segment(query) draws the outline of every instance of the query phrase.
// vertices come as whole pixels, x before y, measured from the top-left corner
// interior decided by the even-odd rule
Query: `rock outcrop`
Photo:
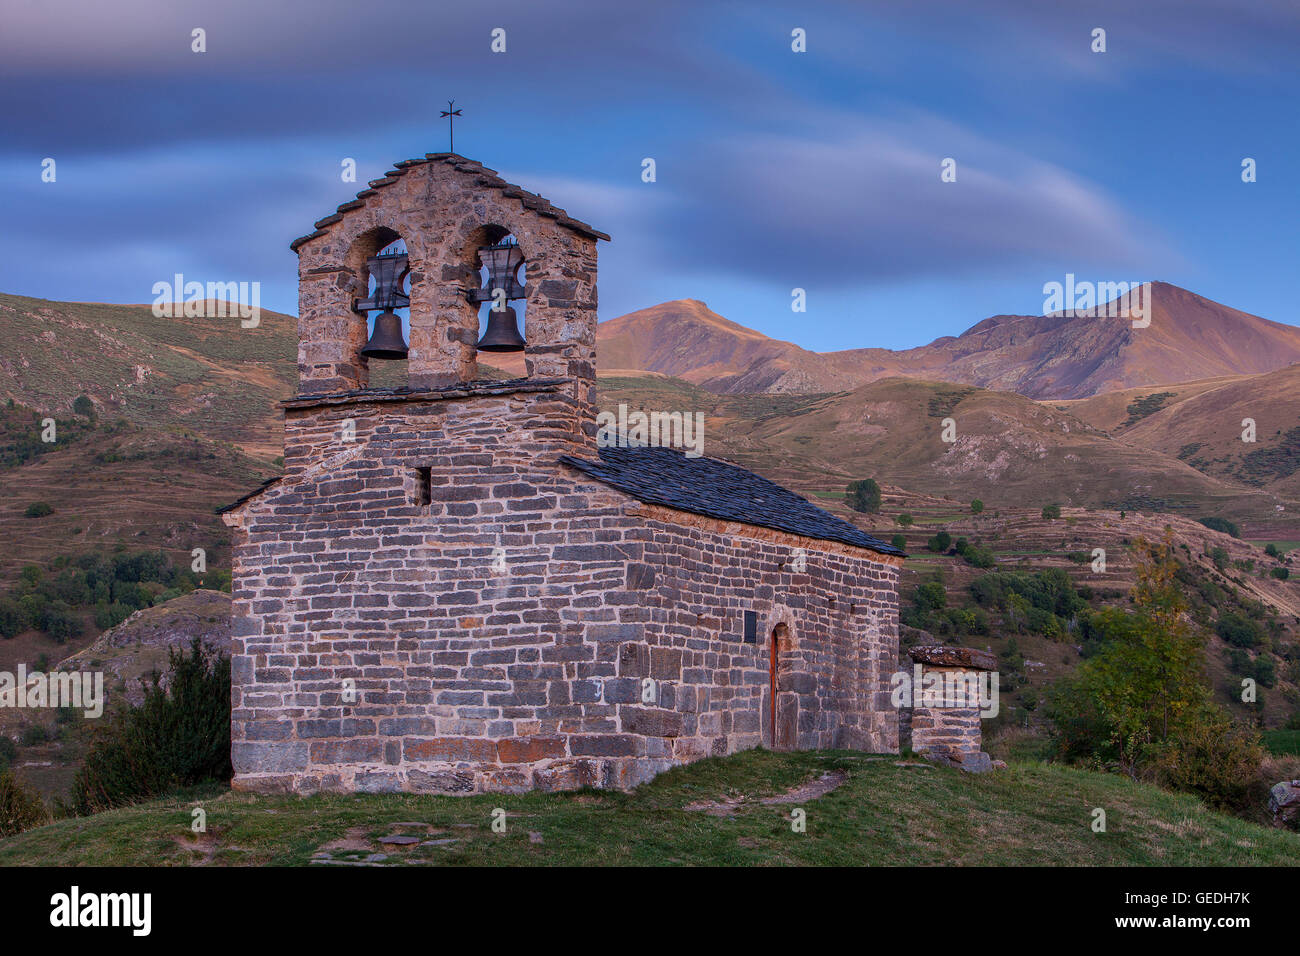
[[[62,661],[57,668],[62,671],[103,671],[110,705],[123,699],[137,706],[143,699],[142,681],[155,670],[166,677],[169,650],[187,650],[196,637],[212,651],[229,657],[231,637],[231,608],[229,595],[222,592],[200,589],[155,606],[138,611],[118,625],[103,633],[92,645]]]

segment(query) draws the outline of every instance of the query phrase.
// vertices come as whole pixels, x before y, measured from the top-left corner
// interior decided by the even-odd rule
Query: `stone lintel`
[[[997,671],[997,659],[992,653],[971,648],[946,645],[919,645],[909,649],[909,655],[914,662],[930,666],[989,671]]]

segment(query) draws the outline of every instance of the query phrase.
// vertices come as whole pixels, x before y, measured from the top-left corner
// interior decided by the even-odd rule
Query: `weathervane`
[[[448,100],[448,110],[441,111],[440,116],[444,118],[448,118],[449,124],[449,152],[454,152],[454,117],[462,115],[462,109],[453,109],[454,104],[454,100]]]

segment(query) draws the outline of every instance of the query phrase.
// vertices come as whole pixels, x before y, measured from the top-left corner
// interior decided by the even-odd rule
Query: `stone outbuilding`
[[[444,153],[403,162],[292,244],[300,257],[299,392],[284,403],[284,474],[222,512],[233,537],[233,786],[245,790],[466,792],[633,786],[676,764],[760,746],[897,752],[899,727],[889,690],[898,655],[898,582],[902,553],[794,494],[733,464],[659,447],[598,447],[595,404],[596,244],[607,236],[469,159]],[[526,378],[484,380],[477,366],[482,250],[514,244],[522,256]],[[369,388],[366,315],[360,313],[380,252],[401,239],[409,289],[407,386]]]

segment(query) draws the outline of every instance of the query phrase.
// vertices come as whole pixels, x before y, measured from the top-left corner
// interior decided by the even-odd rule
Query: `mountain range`
[[[848,390],[883,378],[904,377],[959,383],[1041,399],[1082,399],[1115,390],[1269,372],[1300,361],[1300,329],[1236,310],[1162,281],[1149,284],[1152,306],[1149,326],[1137,328],[1126,314],[1108,318],[1106,307],[1085,315],[999,315],[982,320],[958,336],[946,336],[910,350],[863,348],[820,353],[769,337],[718,315],[697,299],[667,302],[607,321],[598,328],[598,353],[601,369],[637,369],[669,375],[721,393],[783,392],[808,393]]]
[[[1224,306],[1166,283],[1152,283],[1152,323],[1136,329],[1128,319],[1051,316],[994,316],[960,334],[909,350],[863,349],[818,353],[761,334],[715,313],[696,299],[667,302],[607,321],[598,328],[599,400],[606,409],[623,402],[651,410],[702,410],[709,421],[706,454],[730,458],[803,492],[837,494],[847,480],[871,475],[909,493],[982,498],[992,505],[1037,506],[1053,501],[1079,506],[1225,516],[1265,539],[1300,539],[1300,363],[1300,330]],[[0,294],[0,397],[17,403],[0,425],[0,445],[24,442],[43,414],[73,420],[74,399],[88,397],[99,422],[130,426],[60,442],[7,476],[24,487],[0,508],[0,528],[20,542],[0,558],[0,575],[63,545],[30,538],[35,526],[22,515],[30,499],[48,500],[57,512],[41,526],[120,544],[133,538],[162,543],[221,534],[208,512],[187,517],[147,503],[182,495],[209,508],[248,482],[278,471],[281,419],[276,403],[294,390],[296,320],[264,310],[258,328],[244,330],[237,320],[156,318],[147,306],[67,303]],[[487,375],[522,374],[521,356],[493,355]],[[372,383],[402,385],[402,363],[375,364]],[[958,422],[956,441],[943,442],[939,426],[949,416]],[[1242,422],[1253,421],[1256,441],[1242,442]],[[134,518],[118,507],[127,500],[141,503]]]

